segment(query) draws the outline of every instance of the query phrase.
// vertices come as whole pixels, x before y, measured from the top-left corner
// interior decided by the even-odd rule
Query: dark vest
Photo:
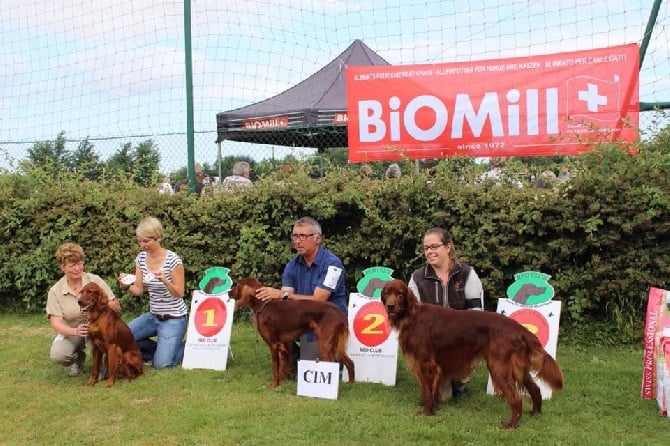
[[[416,270],[412,275],[414,282],[417,286],[419,291],[419,300],[423,303],[435,304],[456,309],[469,309],[467,300],[465,296],[465,284],[472,268],[469,265],[457,263],[455,267],[451,272],[449,278],[446,288],[442,286],[441,282],[431,265],[427,265],[423,268]]]

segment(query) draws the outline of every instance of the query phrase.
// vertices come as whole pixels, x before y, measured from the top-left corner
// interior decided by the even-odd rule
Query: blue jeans
[[[132,320],[128,324],[142,354],[144,361],[152,362],[154,368],[159,369],[166,368],[181,364],[184,353],[184,336],[187,329],[188,317],[184,316],[180,318],[168,319],[164,321],[160,321],[151,313],[145,313]],[[150,338],[156,335],[156,341]]]

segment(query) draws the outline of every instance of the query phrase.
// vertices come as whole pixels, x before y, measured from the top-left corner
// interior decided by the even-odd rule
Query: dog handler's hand
[[[282,295],[281,290],[269,287],[262,287],[256,290],[256,296],[260,299],[265,301],[273,299],[281,299]]]
[[[131,285],[124,283],[124,280],[127,275],[126,273],[120,273],[117,278],[117,281],[122,289],[126,289]]]
[[[76,332],[77,336],[84,337],[85,337],[89,334],[88,325],[86,324],[79,324],[76,328]]]

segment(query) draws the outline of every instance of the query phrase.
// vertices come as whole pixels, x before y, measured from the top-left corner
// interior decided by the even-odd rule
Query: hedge
[[[640,341],[649,286],[667,288],[670,275],[670,197],[670,156],[665,146],[645,145],[633,156],[615,147],[603,147],[572,159],[574,178],[543,188],[476,181],[474,172],[459,168],[458,160],[443,160],[429,171],[415,171],[413,162],[405,161],[401,179],[379,180],[361,177],[355,169],[334,169],[321,178],[310,178],[308,167],[263,175],[249,190],[232,193],[206,193],[199,197],[187,194],[168,196],[129,184],[102,180],[84,184],[74,176],[50,178],[35,170],[1,173],[0,250],[0,307],[4,311],[43,311],[48,289],[61,275],[54,258],[55,249],[66,240],[80,243],[86,251],[86,270],[100,274],[120,296],[125,311],[138,312],[147,307],[147,300],[124,295],[114,281],[119,272],[130,272],[139,247],[133,231],[138,221],[149,214],[160,218],[167,232],[163,245],[176,252],[184,259],[188,291],[196,289],[205,269],[214,266],[230,267],[233,280],[252,274],[268,285],[279,286],[283,266],[293,254],[289,237],[294,220],[307,214],[322,222],[325,245],[340,256],[347,270],[347,289],[354,290],[365,269],[376,265],[392,268],[396,278],[408,279],[410,272],[425,263],[420,244],[425,230],[437,225],[449,229],[462,262],[472,263],[483,281],[487,308],[495,310],[497,298],[503,298],[516,273],[532,270],[549,274],[558,299],[563,302],[562,329],[607,341]]]

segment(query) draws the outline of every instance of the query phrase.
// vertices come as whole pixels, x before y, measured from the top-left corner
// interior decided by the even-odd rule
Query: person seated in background
[[[371,166],[368,164],[364,164],[362,165],[361,165],[359,173],[362,178],[372,178],[373,174],[373,170]]]
[[[252,184],[252,183],[249,177],[250,173],[250,166],[248,162],[244,161],[239,161],[234,164],[232,171],[232,175],[228,176],[223,179],[222,186],[224,190],[231,191],[241,187],[247,187]]]
[[[476,182],[481,183],[491,182],[498,186],[505,184],[515,186],[519,188],[523,188],[523,183],[517,179],[513,173],[506,171],[507,158],[503,157],[494,157],[489,160],[490,169],[478,176]]]
[[[568,180],[572,177],[572,173],[569,166],[567,164],[563,164],[561,167],[560,172],[558,178],[559,180],[564,181]]]
[[[545,188],[543,189],[550,188],[554,184],[557,179],[556,175],[553,171],[549,170],[545,170],[540,174],[540,178],[536,182],[536,187],[541,188]]]
[[[202,167],[199,163],[195,163],[194,169],[195,171],[195,192],[197,196],[200,196],[205,185],[204,183],[205,175]],[[189,183],[188,177],[176,183],[174,187],[174,191],[177,192],[188,191]]]
[[[170,178],[166,175],[163,179],[163,181],[160,185],[158,189],[159,194],[165,194],[172,195],[174,194],[174,190],[170,182]]]

